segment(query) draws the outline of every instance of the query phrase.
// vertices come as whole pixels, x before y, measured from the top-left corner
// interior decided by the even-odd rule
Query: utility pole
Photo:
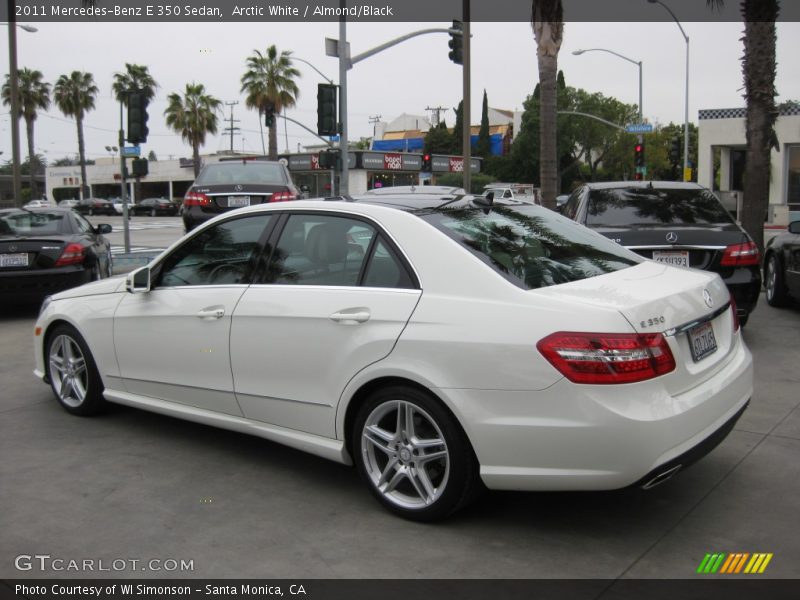
[[[447,110],[447,108],[440,106],[436,107],[426,107],[425,110],[431,112],[432,121],[432,125],[437,126],[440,122],[440,117],[441,113]]]
[[[339,62],[339,75],[340,89],[339,100],[340,122],[340,140],[339,144],[341,165],[338,195],[349,195],[349,152],[347,109],[347,71],[350,66],[350,58],[347,52],[346,27],[346,16],[347,0],[340,0],[340,6],[342,10],[339,26],[338,54]]]
[[[239,122],[240,120],[233,118],[233,107],[239,103],[237,100],[232,102],[226,102],[225,104],[230,107],[230,127],[225,128],[223,135],[230,135],[230,150],[232,154],[234,151],[234,133],[241,129],[238,127],[234,127],[234,122]]]
[[[369,122],[373,125],[373,142],[376,135],[376,126],[382,117],[382,115],[378,115],[374,116],[370,116],[369,118]]]

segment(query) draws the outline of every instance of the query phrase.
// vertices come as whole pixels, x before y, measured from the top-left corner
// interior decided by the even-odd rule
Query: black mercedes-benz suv
[[[761,286],[760,259],[757,247],[750,237],[734,220],[714,194],[698,184],[666,182],[609,182],[587,184],[573,191],[564,207],[562,214],[600,233],[648,259],[677,266],[702,269],[718,273],[726,284],[736,304],[740,321],[743,326],[757,302]]]

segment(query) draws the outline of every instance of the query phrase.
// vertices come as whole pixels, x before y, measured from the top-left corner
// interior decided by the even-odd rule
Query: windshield
[[[195,181],[195,185],[257,184],[287,184],[282,165],[253,161],[241,163],[224,163],[207,165]]]
[[[670,226],[715,225],[732,223],[732,219],[717,198],[707,190],[699,189],[617,188],[591,190],[589,197],[586,225],[592,227]]]
[[[5,213],[0,213],[0,235],[7,236],[24,236],[55,235],[62,232],[63,224],[65,215],[60,213],[38,212],[7,212]]]
[[[509,281],[524,289],[535,289],[584,279],[619,270],[642,262],[642,258],[604,237],[549,210],[533,206],[516,207],[496,206],[490,212],[482,209],[447,207],[420,214],[422,218],[459,243]]]

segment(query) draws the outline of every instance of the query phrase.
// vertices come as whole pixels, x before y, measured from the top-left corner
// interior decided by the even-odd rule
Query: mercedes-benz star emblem
[[[243,186],[241,184],[237,184],[235,187],[236,191],[241,191],[243,190]]]
[[[678,238],[677,234],[673,232],[669,232],[666,236],[666,241],[672,244],[673,244],[677,242]]]
[[[708,307],[708,308],[712,308],[713,306],[713,299],[710,293],[707,289],[703,289],[703,297],[704,301]]]

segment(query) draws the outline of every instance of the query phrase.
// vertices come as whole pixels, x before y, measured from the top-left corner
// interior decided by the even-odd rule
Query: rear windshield
[[[37,212],[22,212],[0,213],[0,235],[26,236],[49,235],[55,235],[63,232],[65,215],[60,213]]]
[[[607,227],[656,226],[665,225],[678,226],[730,224],[732,219],[717,198],[706,190],[694,189],[615,188],[590,190],[586,225],[592,227]]]
[[[640,263],[644,259],[602,236],[547,209],[533,206],[515,207],[497,206],[487,213],[482,209],[447,207],[420,214],[422,218],[459,243],[509,281],[524,289],[535,289],[584,279],[616,271]]]
[[[242,163],[224,163],[207,165],[195,181],[195,185],[257,184],[287,184],[283,167],[277,164],[251,161]]]

